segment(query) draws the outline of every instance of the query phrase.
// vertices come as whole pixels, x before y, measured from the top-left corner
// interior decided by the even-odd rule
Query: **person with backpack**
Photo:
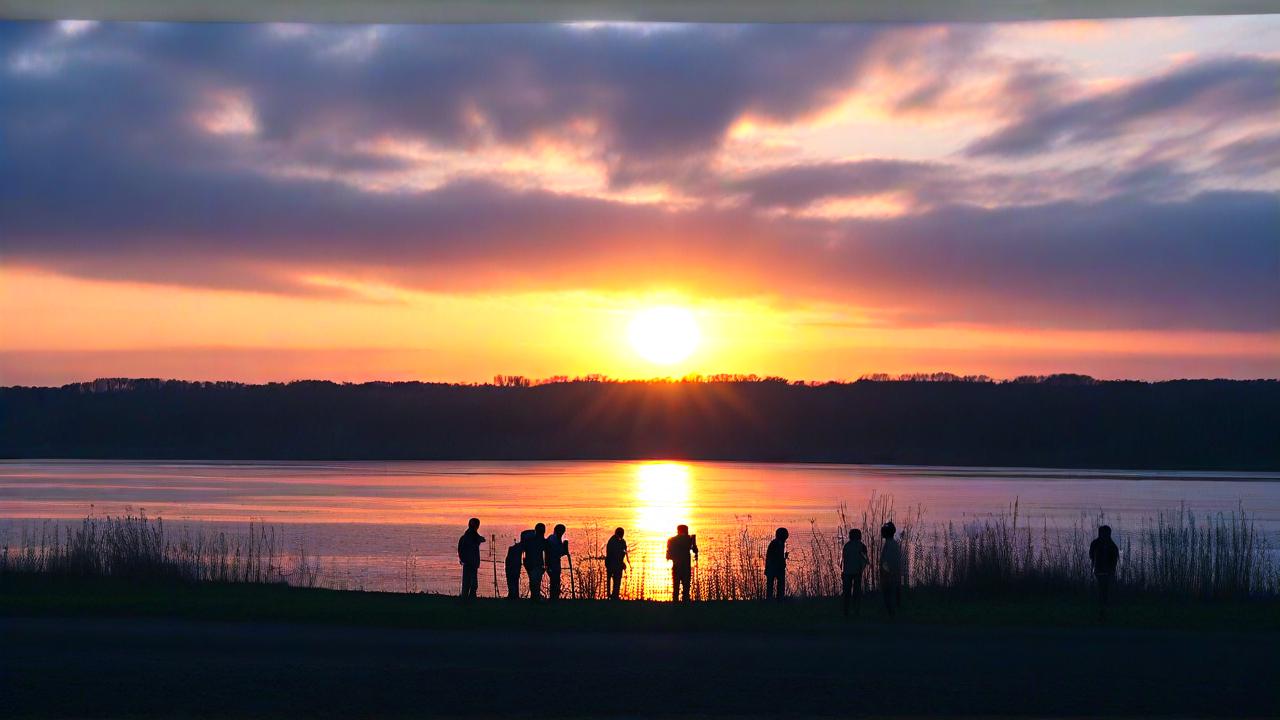
[[[789,536],[787,528],[777,528],[774,538],[767,547],[765,559],[766,599],[774,597],[776,588],[776,597],[779,602],[785,598],[786,576],[786,565],[789,554],[786,550],[786,542]]]
[[[862,587],[862,576],[869,562],[867,546],[862,542],[862,534],[860,529],[849,529],[849,540],[843,545],[842,562],[842,583],[843,615],[849,617],[851,604],[856,612],[860,610]]]
[[[1111,537],[1112,531],[1111,526],[1103,525],[1098,528],[1098,537],[1091,542],[1089,556],[1096,579],[1099,615],[1099,620],[1105,620],[1106,610],[1109,603],[1109,593],[1114,577],[1119,557],[1119,551],[1118,547]]]
[[[537,523],[533,529],[521,532],[521,542],[524,568],[528,576],[531,601],[536,602],[542,601],[542,580],[545,573],[546,535],[546,528],[544,523]]]
[[[629,556],[627,543],[624,537],[625,533],[624,528],[618,527],[608,541],[606,545],[605,564],[608,582],[608,598],[615,600],[619,599],[622,578],[626,562]]]
[[[474,599],[477,593],[478,585],[478,571],[481,560],[480,555],[480,547],[486,540],[478,531],[481,521],[477,518],[470,518],[468,522],[468,528],[459,539],[457,548],[460,565],[462,566],[462,576],[461,599],[465,601]]]
[[[552,535],[546,538],[546,571],[548,579],[549,589],[548,596],[551,601],[559,600],[561,593],[561,559],[569,555],[568,542],[563,538],[567,527],[562,524],[558,524],[554,527]]]

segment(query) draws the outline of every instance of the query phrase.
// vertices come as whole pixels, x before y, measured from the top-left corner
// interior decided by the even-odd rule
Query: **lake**
[[[302,547],[321,564],[321,585],[346,588],[455,592],[459,576],[455,544],[470,515],[482,518],[482,530],[500,559],[517,532],[538,522],[567,524],[571,549],[600,543],[617,526],[625,526],[634,564],[653,594],[670,585],[663,556],[666,539],[680,522],[691,526],[705,552],[745,529],[762,537],[778,526],[790,527],[794,542],[809,534],[812,522],[819,532],[833,533],[842,502],[856,521],[871,496],[890,496],[900,518],[919,514],[924,523],[970,523],[1008,511],[1016,499],[1021,523],[1050,529],[1093,524],[1102,516],[1122,534],[1184,504],[1199,515],[1245,509],[1276,548],[1280,534],[1280,473],[1189,472],[674,462],[166,462],[52,461],[0,461],[0,543],[16,548],[47,524],[138,512],[190,530],[244,533],[251,521],[276,528],[280,545],[290,551]],[[492,568],[483,566],[480,594],[493,594]]]

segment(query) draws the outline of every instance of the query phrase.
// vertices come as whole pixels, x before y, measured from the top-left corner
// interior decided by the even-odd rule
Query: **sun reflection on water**
[[[683,463],[666,461],[644,463],[636,466],[634,474],[632,556],[634,565],[633,572],[643,572],[646,594],[659,598],[666,598],[671,582],[669,565],[665,559],[666,539],[675,534],[677,524],[687,524],[696,532],[693,514],[694,502],[694,480],[691,466]]]

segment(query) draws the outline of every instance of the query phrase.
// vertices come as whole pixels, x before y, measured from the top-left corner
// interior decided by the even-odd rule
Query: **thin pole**
[[[494,597],[499,597],[499,590],[496,557],[496,534],[491,534],[490,542],[491,560],[493,567],[493,575]]]
[[[576,580],[573,568],[572,554],[567,554],[568,564],[571,580],[571,593],[574,599],[577,599],[576,588]]]

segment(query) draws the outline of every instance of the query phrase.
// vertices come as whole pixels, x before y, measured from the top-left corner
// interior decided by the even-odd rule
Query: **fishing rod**
[[[493,579],[494,597],[499,597],[499,591],[497,567],[496,552],[496,534],[491,534],[490,543],[490,561],[493,565]]]
[[[566,552],[566,556],[568,563],[568,567],[570,575],[571,585],[571,594],[574,599],[577,599],[576,584],[576,579],[573,566],[573,560],[572,555]]]

